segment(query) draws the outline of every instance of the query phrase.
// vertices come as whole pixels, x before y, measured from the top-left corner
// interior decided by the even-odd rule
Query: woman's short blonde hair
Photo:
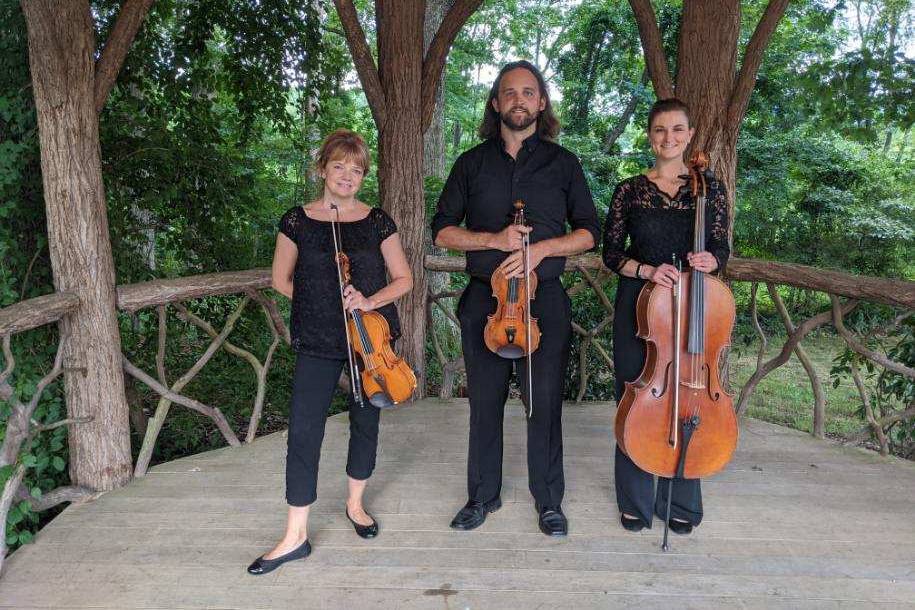
[[[349,159],[361,165],[365,174],[369,171],[371,164],[371,154],[362,136],[357,133],[347,129],[337,129],[326,137],[319,150],[315,164],[315,169],[319,172],[325,169],[330,162],[337,159]]]

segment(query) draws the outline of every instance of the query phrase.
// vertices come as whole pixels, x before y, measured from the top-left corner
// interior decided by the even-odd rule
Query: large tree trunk
[[[102,179],[95,98],[95,47],[93,23],[88,1],[23,0],[22,5],[28,28],[30,65],[39,130],[42,174],[47,216],[50,255],[56,291],[69,291],[79,296],[80,308],[61,322],[61,330],[65,337],[65,395],[69,417],[91,417],[93,421],[69,430],[70,476],[73,484],[101,490],[112,489],[129,481],[131,470],[128,412],[121,362],[120,341],[115,303],[115,280]]]
[[[685,1],[683,9],[677,62],[676,95],[690,107],[693,125],[696,131],[692,147],[707,152],[713,161],[716,174],[724,183],[733,202],[736,169],[735,156],[726,154],[731,132],[736,132],[740,125],[727,125],[724,121],[736,74],[737,48],[740,25],[740,0]]]
[[[386,104],[386,120],[379,128],[379,187],[383,206],[395,220],[413,275],[415,288],[399,300],[399,312],[404,333],[401,345],[402,354],[417,372],[418,390],[423,395],[425,386],[425,277],[424,258],[426,253],[423,178],[423,136],[421,128],[421,91],[424,17],[423,2],[396,2],[379,0],[377,4],[379,76]]]

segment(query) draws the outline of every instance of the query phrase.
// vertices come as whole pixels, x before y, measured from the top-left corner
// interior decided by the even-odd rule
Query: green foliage
[[[915,176],[915,162],[897,163],[877,150],[849,142],[830,134],[818,134],[802,126],[793,130],[757,137],[748,130],[742,135],[738,149],[740,157],[735,242],[743,255],[831,267],[875,275],[905,276],[913,272],[907,255],[915,238],[915,199],[906,187]]]

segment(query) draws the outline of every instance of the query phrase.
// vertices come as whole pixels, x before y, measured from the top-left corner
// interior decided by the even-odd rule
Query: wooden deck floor
[[[346,414],[328,420],[317,503],[310,518],[314,555],[259,578],[246,575],[245,566],[274,542],[283,530],[285,435],[278,432],[243,448],[219,450],[157,466],[147,477],[89,504],[69,508],[40,533],[36,542],[14,553],[0,581],[0,608],[34,608],[444,608],[780,608],[915,607],[915,465],[824,442],[788,429],[751,420],[743,422],[738,453],[726,472],[704,482],[706,521],[689,537],[674,537],[671,553],[659,550],[660,528],[631,535],[618,525],[612,489],[609,431],[613,410],[610,404],[567,405],[564,417],[566,499],[563,505],[571,524],[567,539],[548,539],[539,532],[526,481],[523,418],[517,406],[510,406],[506,419],[504,507],[475,532],[454,532],[447,525],[464,500],[468,410],[465,402],[428,400],[384,415],[379,462],[366,501],[380,522],[381,536],[369,542],[357,538],[344,516],[344,468],[348,431]]]

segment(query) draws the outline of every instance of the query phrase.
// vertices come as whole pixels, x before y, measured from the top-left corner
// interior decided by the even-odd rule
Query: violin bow
[[[529,419],[532,418],[533,412],[532,367],[532,361],[531,344],[532,340],[531,333],[531,304],[529,278],[530,268],[529,247],[530,245],[529,236],[526,232],[522,237],[523,262],[526,307],[525,308],[525,314],[527,318],[525,326],[526,332],[526,359],[528,387],[528,404],[527,415]],[[526,220],[523,205],[520,210],[522,220],[522,224],[526,225]]]
[[[331,202],[330,207],[333,211],[337,221],[331,220],[331,225],[335,255],[335,263],[337,270],[342,312],[344,317],[344,328],[346,336],[347,350],[350,379],[350,388],[355,402],[364,408],[364,403],[362,396],[361,380],[355,355],[353,351],[348,322],[348,315],[344,303],[344,280],[340,257],[341,253],[342,232],[338,241],[339,219],[339,207]]]

